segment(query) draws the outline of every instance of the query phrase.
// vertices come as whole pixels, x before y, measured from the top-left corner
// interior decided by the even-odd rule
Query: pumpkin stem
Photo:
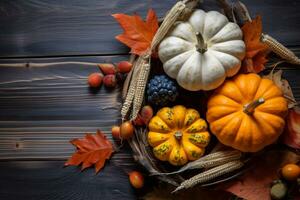
[[[174,136],[179,142],[181,140],[183,135],[181,131],[176,131],[174,135]]]
[[[260,98],[252,102],[245,105],[244,106],[243,110],[246,114],[250,114],[249,115],[253,113],[256,107],[264,103],[265,102],[264,98]]]
[[[197,51],[201,53],[205,53],[207,50],[207,45],[204,41],[204,39],[201,33],[200,32],[196,32],[196,34],[198,42],[196,46]]]

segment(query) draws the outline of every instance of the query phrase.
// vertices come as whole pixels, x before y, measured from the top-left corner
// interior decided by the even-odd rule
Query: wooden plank
[[[40,200],[55,200],[59,199],[80,200],[100,200],[136,199],[136,195],[135,192],[129,183],[127,174],[122,168],[112,163],[108,163],[101,172],[95,174],[94,169],[87,169],[82,172],[76,167],[71,167],[63,168],[63,162],[59,161],[16,161],[12,162],[0,162],[0,199],[11,200],[23,199]]]
[[[0,159],[32,159],[36,160],[43,159],[67,159],[75,149],[69,142],[71,139],[83,137],[86,132],[94,133],[98,128],[107,133],[107,137],[112,140],[110,132],[111,126],[119,123],[120,119],[120,86],[112,90],[107,90],[104,86],[98,91],[90,91],[86,82],[86,78],[90,72],[100,72],[97,66],[66,64],[58,64],[47,67],[40,65],[34,67],[14,67],[6,65],[1,67],[0,84]],[[58,62],[79,61],[86,61],[99,63],[104,62],[115,62],[129,58],[126,56],[107,56],[105,57],[67,58],[39,59],[31,59],[30,62]],[[128,165],[132,164],[132,158],[128,149],[128,148],[115,155],[112,159],[124,165]],[[29,60],[0,60],[5,63],[16,62],[29,62]]]
[[[129,169],[125,169],[109,161],[102,171],[97,174],[94,173],[94,169],[87,169],[82,172],[76,167],[71,167],[63,168],[63,162],[59,161],[10,161],[8,162],[0,162],[0,199],[11,200],[29,199],[32,200],[113,200],[141,199],[149,192],[158,187],[158,183],[152,178],[148,176],[145,180],[145,187],[142,189],[133,189],[129,183],[127,174]],[[230,198],[230,194],[222,191],[206,190],[204,191],[199,188],[195,188],[186,192],[189,198],[184,198],[183,194],[176,195],[172,195],[172,199],[176,200],[183,199],[189,200],[191,196],[201,196],[201,200],[226,200]],[[165,185],[160,187],[164,194],[173,189]],[[165,195],[161,196],[166,200]]]
[[[41,56],[71,55],[121,54],[127,53],[129,50],[115,40],[114,36],[122,32],[121,28],[111,16],[111,14],[121,12],[131,14],[137,12],[145,17],[148,8],[153,8],[160,17],[177,1],[173,0],[149,0],[145,1],[135,0],[115,0],[111,1],[97,0],[82,1],[78,0],[67,0],[63,1],[57,0],[29,0],[25,1],[21,0],[1,0],[0,3],[0,57]],[[264,31],[273,36],[286,45],[293,46],[300,45],[300,40],[299,36],[300,28],[300,14],[298,11],[300,7],[300,1],[294,0],[267,0],[263,1],[259,0],[244,0],[252,15],[261,14],[263,18]],[[216,5],[215,1],[207,1],[205,0],[203,6],[206,10],[219,9]]]
[[[1,31],[0,36],[0,41],[1,45],[0,52],[0,56],[33,56],[50,55],[109,54],[124,53],[129,51],[114,39],[114,36],[122,32],[117,23],[110,15],[114,13],[122,12],[131,14],[135,12],[145,15],[147,9],[151,7],[161,14],[165,13],[170,7],[174,1],[169,0],[167,1],[152,0],[148,1],[132,0],[116,0],[112,1],[96,0],[83,1],[77,0],[69,0],[65,1],[55,0],[33,0],[25,1],[19,0],[13,1],[5,0],[0,2],[0,27]]]

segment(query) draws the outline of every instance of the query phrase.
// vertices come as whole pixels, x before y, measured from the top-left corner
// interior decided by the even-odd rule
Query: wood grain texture
[[[87,169],[81,172],[75,167],[71,167],[63,168],[63,162],[59,161],[10,161],[8,162],[0,162],[0,199],[11,200],[18,200],[22,199],[27,200],[125,200],[140,199],[153,190],[154,187],[160,187],[163,194],[160,196],[164,197],[168,194],[168,198],[163,199],[182,200],[189,200],[196,196],[201,198],[201,200],[227,200],[231,197],[228,192],[196,188],[191,189],[178,195],[169,195],[174,188],[157,184],[150,176],[146,179],[144,188],[137,190],[132,188],[129,182],[127,173],[120,166],[113,164],[109,164],[100,172],[96,175],[93,169]]]
[[[114,0],[110,1],[100,0],[91,0],[87,1],[73,0],[59,1],[61,0],[30,0],[26,1],[18,0],[14,1],[4,0],[0,2],[0,27],[1,31],[0,38],[0,43],[6,48],[0,48],[0,56],[29,56],[52,55],[105,54],[113,54],[124,53],[129,51],[116,41],[114,37],[122,31],[116,21],[112,18],[111,14],[120,12],[131,13],[137,12],[145,16],[146,11],[151,7],[161,14],[165,13],[170,7],[174,1],[169,0],[165,1],[153,0],[142,1],[138,0]]]
[[[67,0],[63,1],[57,0],[0,0],[0,57],[20,57],[75,55],[83,55],[124,54],[129,50],[113,38],[123,31],[111,16],[114,13],[121,12],[129,14],[138,13],[145,17],[148,8],[153,8],[160,17],[177,1],[173,0],[149,0],[145,1],[135,0],[113,0],[109,1],[101,0],[91,0],[87,1],[73,0]],[[290,46],[300,45],[299,33],[300,31],[300,14],[298,11],[300,7],[300,1],[296,0],[267,0],[263,1],[259,0],[243,0],[252,15],[261,14],[263,18],[264,31],[273,36],[284,44]],[[205,0],[202,7],[206,10],[219,9],[214,0]]]
[[[63,162],[59,161],[12,161],[8,162],[0,162],[0,199],[11,200],[20,200],[18,199],[30,200],[101,200],[136,199],[135,192],[129,183],[127,174],[123,171],[121,167],[111,164],[105,167],[101,172],[96,175],[93,169],[88,169],[82,172],[75,167],[71,167],[63,168]]]
[[[104,131],[109,139],[112,139],[110,132],[112,125],[118,124],[120,119],[120,86],[110,91],[103,87],[98,91],[91,91],[86,83],[88,74],[92,72],[99,72],[98,66],[92,66],[68,64],[62,65],[53,65],[49,67],[17,67],[5,66],[0,67],[0,141],[0,159],[24,159],[34,160],[47,159],[66,159],[73,153],[74,148],[69,142],[71,139],[83,137],[85,132],[95,133],[97,129]],[[33,59],[32,62],[53,62],[70,61],[111,62],[115,62],[126,59],[128,57],[108,57],[67,58],[45,59]],[[125,150],[115,155],[112,160],[125,165],[133,163],[129,151],[125,147]],[[13,60],[1,60],[0,62],[10,63]],[[29,62],[25,60],[14,60],[14,62]]]

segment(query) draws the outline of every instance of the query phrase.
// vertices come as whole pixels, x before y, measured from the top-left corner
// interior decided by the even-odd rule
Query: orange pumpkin
[[[284,119],[287,113],[288,107],[287,102],[283,96],[282,92],[271,80],[262,78],[256,74],[250,73],[252,74],[241,74],[230,80],[227,80],[222,86],[218,88],[208,101],[207,122],[208,120],[212,132],[218,139],[222,143],[244,152],[255,152],[276,141],[284,129],[285,123]]]

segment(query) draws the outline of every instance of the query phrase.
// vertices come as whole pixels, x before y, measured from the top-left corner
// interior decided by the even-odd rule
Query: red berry
[[[122,61],[118,63],[116,67],[118,72],[123,73],[127,73],[131,71],[132,67],[132,63],[131,63],[127,61]]]
[[[129,173],[129,178],[131,185],[135,188],[139,189],[143,187],[144,185],[144,178],[142,174],[140,172],[136,171],[133,171]]]
[[[88,82],[89,86],[94,88],[99,87],[100,87],[102,82],[103,76],[101,73],[93,73],[89,75],[88,78]]]
[[[115,75],[109,74],[110,75],[105,75],[103,79],[103,82],[105,86],[110,88],[114,88],[116,85],[117,84]]]
[[[138,116],[132,121],[134,125],[138,126],[142,126],[145,125],[144,121],[139,113]]]
[[[140,112],[142,120],[143,120],[146,125],[148,124],[150,120],[153,116],[153,110],[151,106],[147,105],[145,106],[144,106]]]

